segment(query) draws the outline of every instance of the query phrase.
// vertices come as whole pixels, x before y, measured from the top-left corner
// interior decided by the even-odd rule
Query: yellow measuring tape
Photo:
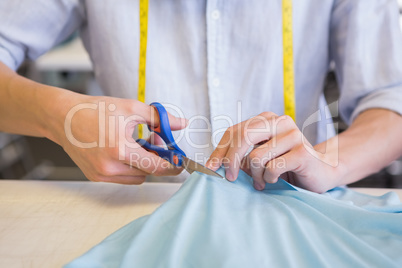
[[[138,90],[138,94],[137,99],[142,102],[145,102],[146,75],[146,60],[147,44],[148,22],[148,12],[149,0],[140,0],[139,5],[140,15],[139,13],[140,21],[140,44],[139,63],[139,67]],[[143,138],[143,125],[139,124],[138,127],[138,135],[140,139]]]
[[[296,114],[294,72],[293,45],[292,9],[292,0],[282,0],[282,20],[283,42],[283,59],[284,81],[284,113],[292,117],[293,120],[296,121]],[[149,0],[140,0],[140,45],[139,68],[138,101],[145,102],[145,92],[146,70],[147,31],[148,29],[148,12]],[[139,138],[142,138],[143,134],[143,130],[142,125],[139,125]]]
[[[296,113],[295,94],[294,71],[293,46],[293,38],[292,15],[292,0],[282,0],[282,19],[283,27],[282,25],[283,37],[283,56],[284,78],[284,113],[290,116],[296,122]]]

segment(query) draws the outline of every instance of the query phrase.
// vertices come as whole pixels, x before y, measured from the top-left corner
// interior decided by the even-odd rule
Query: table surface
[[[139,186],[127,186],[114,184],[85,182],[21,181],[2,180],[0,184],[0,267],[59,267],[84,253],[116,230],[139,217],[152,213],[159,205],[169,199],[180,187],[181,183],[145,183]],[[374,195],[380,195],[390,191],[390,189],[375,189],[353,188],[357,191]],[[392,191],[396,191],[402,200],[402,189]]]

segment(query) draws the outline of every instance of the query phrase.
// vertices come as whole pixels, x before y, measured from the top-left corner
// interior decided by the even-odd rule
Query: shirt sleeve
[[[84,8],[81,0],[0,0],[0,60],[15,71],[26,58],[33,60],[64,40],[82,25],[84,18]]]
[[[373,108],[384,108],[402,114],[402,35],[399,23],[398,3],[394,0],[340,0],[335,2],[332,15],[330,45],[331,57],[336,66],[336,73],[340,90],[339,108],[342,117],[349,125],[362,111]]]

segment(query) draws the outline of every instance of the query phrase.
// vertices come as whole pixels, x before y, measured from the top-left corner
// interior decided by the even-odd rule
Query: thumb
[[[139,123],[145,123],[153,127],[158,127],[159,125],[159,117],[156,108],[146,104],[139,101],[136,101],[135,107],[136,113],[140,118]],[[177,117],[167,112],[171,129],[172,130],[180,130],[186,127],[188,123],[188,120],[184,118]]]
[[[176,130],[180,130],[186,128],[188,124],[188,120],[184,118],[177,117],[173,115],[172,115],[168,112],[170,126],[172,131]]]

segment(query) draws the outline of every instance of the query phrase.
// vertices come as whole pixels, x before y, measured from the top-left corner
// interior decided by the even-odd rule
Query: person
[[[149,2],[146,89],[146,103],[161,102],[169,109],[172,130],[182,130],[175,135],[180,147],[194,160],[205,163],[211,153],[206,165],[213,169],[225,166],[227,180],[235,180],[240,168],[252,175],[255,188],[261,190],[267,182],[272,184],[280,176],[296,185],[315,192],[324,192],[338,185],[351,183],[379,170],[401,155],[402,111],[402,41],[398,21],[399,16],[396,0],[365,0],[293,1],[293,32],[296,110],[296,122],[284,114],[283,99],[282,28],[281,1],[172,1]],[[0,6],[0,131],[48,138],[61,146],[90,180],[140,185],[148,174],[173,175],[182,171],[140,147],[132,134],[138,124],[159,125],[153,108],[137,100],[139,40],[139,18],[138,1],[22,0],[2,0]],[[88,96],[34,82],[18,75],[15,71],[25,58],[35,59],[68,37],[78,29],[92,61],[96,78],[106,96]],[[335,62],[335,70],[340,88],[340,102],[333,104],[350,127],[340,135],[335,135],[323,93],[323,84],[331,62]]]

